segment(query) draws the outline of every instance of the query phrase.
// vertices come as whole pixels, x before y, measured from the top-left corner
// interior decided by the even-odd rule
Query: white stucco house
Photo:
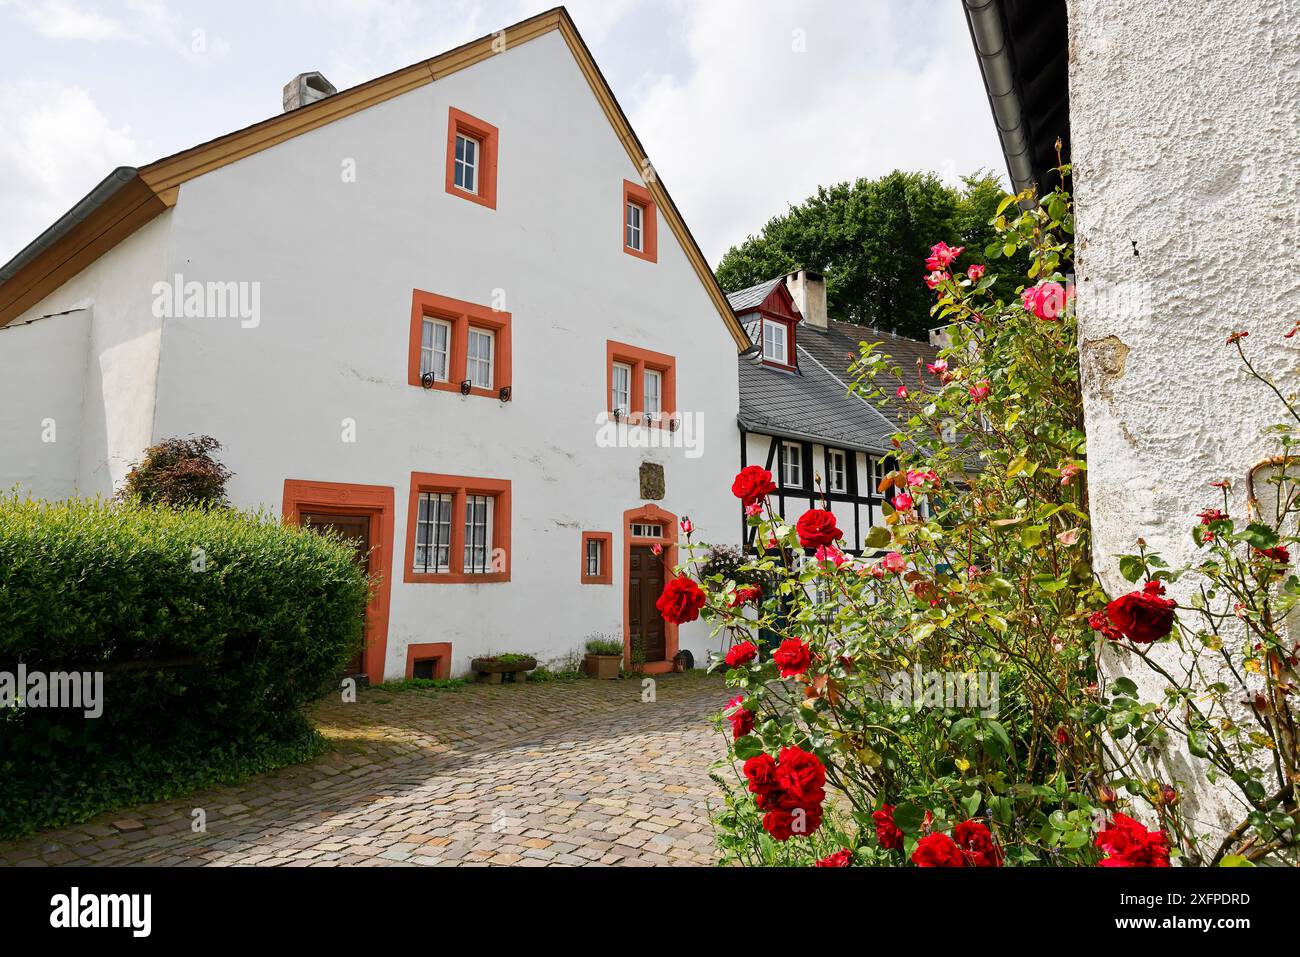
[[[210,435],[221,441],[234,505],[278,510],[287,521],[331,525],[358,541],[381,584],[368,611],[362,672],[372,680],[465,673],[472,657],[492,652],[532,652],[545,662],[579,649],[592,632],[623,634],[628,662],[638,644],[648,672],[667,671],[680,648],[702,660],[713,647],[703,623],[666,627],[653,606],[678,552],[678,520],[687,512],[706,541],[736,541],[739,506],[728,490],[739,460],[737,357],[750,341],[567,14],[560,8],[341,93],[316,74],[302,74],[286,88],[283,114],[138,169],[120,169],[0,271],[0,484],[43,497],[111,495],[148,445],[175,436]]]

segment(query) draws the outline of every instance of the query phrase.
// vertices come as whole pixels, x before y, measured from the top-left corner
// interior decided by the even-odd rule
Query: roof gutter
[[[1036,182],[1025,123],[1022,97],[1016,82],[1004,23],[998,0],[963,0],[964,9],[1002,146],[1014,193],[1034,186]]]
[[[0,283],[6,282],[37,257],[87,218],[117,192],[137,177],[138,169],[131,167],[117,167],[80,201],[3,266],[0,266]]]

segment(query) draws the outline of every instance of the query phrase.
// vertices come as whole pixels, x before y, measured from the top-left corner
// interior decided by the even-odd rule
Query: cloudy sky
[[[949,181],[981,167],[1006,175],[959,0],[575,0],[567,6],[710,261],[820,185],[902,169],[931,170]],[[279,113],[282,84],[299,72],[318,69],[341,89],[448,49],[555,5],[554,0],[263,0],[0,0],[0,264],[11,257],[118,165],[137,166]]]

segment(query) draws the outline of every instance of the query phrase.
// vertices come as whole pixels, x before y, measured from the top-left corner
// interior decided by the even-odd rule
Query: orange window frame
[[[447,193],[492,209],[497,209],[497,183],[499,140],[499,131],[497,127],[460,110],[450,106],[446,150],[446,178],[445,187]],[[464,135],[479,142],[479,161],[476,172],[476,192],[472,193],[455,186],[455,148],[457,135]]]
[[[657,207],[652,195],[645,187],[627,180],[623,180],[623,201],[620,207],[620,243],[625,253],[653,263],[657,261]],[[638,250],[627,245],[626,226],[627,206],[630,202],[642,208],[642,249]]]
[[[510,582],[511,560],[511,482],[507,480],[418,472],[411,475],[407,519],[405,560],[403,580],[408,583],[463,584]],[[419,497],[423,492],[451,494],[453,498],[451,532],[449,551],[449,572],[443,573],[414,571]],[[501,549],[505,557],[504,571],[479,574],[464,572],[465,506],[467,495],[485,495],[494,498],[491,549]]]
[[[408,350],[408,383],[423,388],[420,371],[422,331],[425,318],[442,319],[451,325],[451,340],[449,344],[448,378],[446,382],[432,382],[428,389],[460,393],[462,381],[467,379],[468,332],[471,327],[493,332],[493,388],[487,389],[472,386],[468,394],[499,399],[501,388],[511,386],[512,363],[511,344],[511,314],[506,312],[417,289],[413,290]]]
[[[613,583],[612,570],[612,544],[613,536],[611,532],[584,531],[581,535],[581,548],[580,583],[585,584],[592,584],[609,585]],[[601,566],[600,573],[594,576],[587,574],[587,554],[588,544],[592,540],[600,543]]]
[[[607,340],[605,396],[604,407],[609,415],[613,416],[613,369],[616,362],[631,366],[630,413],[636,416],[644,415],[644,374],[646,370],[659,372],[662,378],[660,420],[650,423],[656,427],[668,427],[669,420],[677,414],[675,357],[623,343]],[[644,424],[644,418],[631,418],[630,422]]]

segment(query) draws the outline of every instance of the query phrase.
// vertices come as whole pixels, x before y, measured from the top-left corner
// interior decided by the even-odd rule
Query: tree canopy
[[[830,318],[872,326],[923,340],[933,324],[929,313],[935,298],[924,284],[924,260],[933,244],[941,240],[967,248],[959,267],[985,262],[984,249],[997,238],[991,221],[1005,192],[994,174],[982,170],[963,178],[961,188],[950,188],[932,174],[896,171],[876,179],[860,179],[819,188],[815,195],[770,220],[759,234],[730,249],[718,264],[717,277],[724,290],[733,291],[802,267],[823,273],[826,278]],[[996,291],[1005,299],[1014,293],[1014,286]]]

